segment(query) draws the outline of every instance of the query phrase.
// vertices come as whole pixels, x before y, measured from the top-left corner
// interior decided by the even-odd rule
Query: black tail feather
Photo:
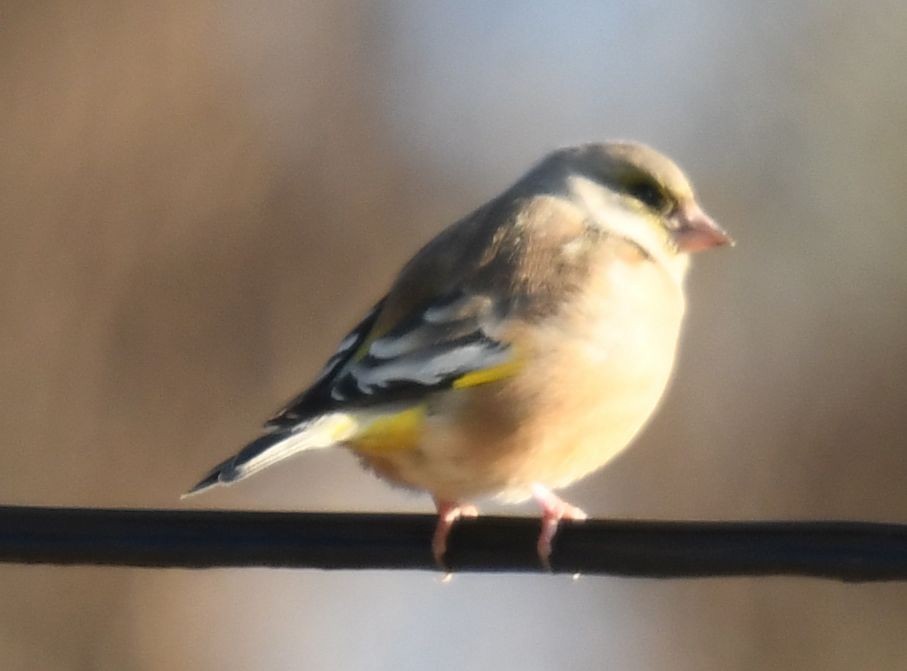
[[[241,479],[250,473],[243,472],[243,465],[247,463],[267,450],[290,437],[293,432],[283,431],[276,431],[261,436],[250,443],[235,455],[222,462],[209,471],[202,479],[181,497],[185,498],[194,495],[221,484],[228,484]]]

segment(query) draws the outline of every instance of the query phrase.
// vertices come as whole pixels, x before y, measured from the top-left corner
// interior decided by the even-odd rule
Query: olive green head
[[[706,214],[697,202],[691,183],[683,171],[669,158],[648,146],[633,142],[610,142],[587,144],[558,150],[547,157],[527,178],[530,184],[552,188],[582,205],[603,228],[627,237],[649,250],[655,245],[671,254],[683,254],[734,243],[729,235]]]

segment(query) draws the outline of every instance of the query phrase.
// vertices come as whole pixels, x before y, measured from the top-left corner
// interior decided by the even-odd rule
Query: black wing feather
[[[326,365],[319,380],[267,423],[271,426],[285,427],[294,425],[314,415],[342,407],[364,406],[410,400],[434,390],[449,388],[456,379],[470,372],[504,363],[511,358],[510,347],[489,335],[487,326],[501,316],[495,302],[485,295],[469,294],[461,290],[439,298],[413,311],[394,328],[375,339],[372,333],[382,307],[382,302],[344,340],[340,349]]]
[[[314,384],[288,402],[285,406],[265,422],[266,427],[289,427],[297,424],[315,414],[329,410],[335,403],[331,397],[331,391],[335,383],[337,373],[354,357],[372,330],[384,304],[385,299],[381,298],[343,340],[339,348],[326,362]]]

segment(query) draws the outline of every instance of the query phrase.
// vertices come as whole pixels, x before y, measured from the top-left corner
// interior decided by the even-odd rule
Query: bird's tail
[[[237,454],[214,467],[201,481],[184,494],[182,499],[221,484],[229,484],[247,477],[275,463],[302,451],[329,447],[352,436],[356,428],[356,421],[346,413],[330,413],[313,419],[290,429],[280,429],[263,435],[250,443]]]

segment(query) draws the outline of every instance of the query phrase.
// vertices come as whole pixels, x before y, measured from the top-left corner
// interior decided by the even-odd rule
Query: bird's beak
[[[689,253],[696,252],[720,246],[734,246],[734,241],[729,234],[725,231],[696,204],[692,203],[682,207],[673,215],[674,223],[673,236],[679,251]]]

